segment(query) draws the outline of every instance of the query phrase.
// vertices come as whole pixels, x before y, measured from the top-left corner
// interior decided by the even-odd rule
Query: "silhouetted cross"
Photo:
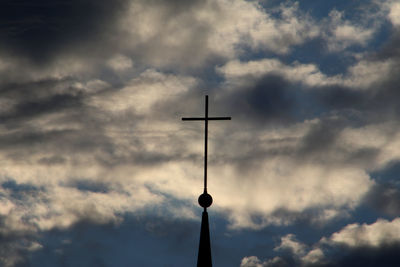
[[[205,123],[205,138],[204,157],[204,193],[207,193],[207,157],[208,137],[208,121],[211,120],[231,120],[231,117],[208,117],[208,95],[206,95],[205,98],[205,117],[200,117],[182,118],[183,121],[204,121]]]

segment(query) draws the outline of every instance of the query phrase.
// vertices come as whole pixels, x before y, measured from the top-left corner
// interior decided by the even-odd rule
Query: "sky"
[[[209,95],[209,116],[232,116],[232,121],[209,122],[209,141],[208,191],[215,199],[209,211],[213,264],[220,267],[271,267],[400,266],[400,181],[400,121],[400,0],[191,0],[56,0],[3,0],[0,6],[0,265],[6,267],[112,267],[143,266],[180,267],[196,265],[202,207],[198,206],[197,199],[203,188],[203,124],[198,122],[181,122],[182,117],[204,116],[204,95]]]

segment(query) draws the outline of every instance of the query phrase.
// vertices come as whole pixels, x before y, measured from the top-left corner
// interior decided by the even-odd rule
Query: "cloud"
[[[253,196],[270,196],[272,193],[262,193],[262,188],[274,188],[271,181],[283,178],[291,184],[284,188],[275,188],[276,192],[295,192],[306,204],[300,208],[301,201],[292,201],[288,198],[283,199],[281,195],[261,200],[254,197],[250,200],[243,197],[235,204],[230,217],[236,228],[245,225],[256,228],[275,222],[282,224],[299,220],[308,214],[317,221],[329,220],[345,215],[346,211],[333,207],[340,202],[333,201],[333,206],[324,206],[320,210],[312,204],[300,193],[311,185],[314,177],[322,177],[327,178],[326,174],[316,174],[321,165],[334,176],[343,177],[351,173],[366,174],[370,171],[384,169],[389,163],[399,160],[396,151],[398,137],[392,130],[397,128],[397,124],[392,114],[397,114],[396,105],[391,101],[396,98],[395,85],[396,77],[392,70],[397,68],[397,58],[384,57],[384,51],[394,51],[394,44],[380,50],[382,54],[364,54],[340,74],[330,75],[324,74],[315,64],[285,63],[276,58],[270,58],[246,61],[232,60],[215,69],[224,78],[223,91],[218,95],[227,97],[232,106],[225,106],[222,110],[229,110],[248,127],[252,129],[252,140],[247,139],[245,134],[236,133],[241,139],[235,142],[242,146],[235,151],[241,151],[245,156],[234,161],[242,176],[241,191],[249,190]],[[287,169],[294,169],[303,183],[302,190],[290,187],[295,183]],[[278,138],[273,141],[267,137],[266,131],[272,131],[270,125],[274,125],[274,129]],[[292,129],[291,136],[277,126],[285,121],[290,123],[284,127]],[[372,180],[363,192],[359,192],[361,197],[373,187]],[[279,207],[272,205],[277,198],[282,203],[287,203]],[[396,43],[395,31],[388,43]],[[345,188],[349,189],[348,185],[338,183],[336,188]],[[221,176],[232,176],[236,171],[228,171]],[[257,209],[258,203],[269,203],[265,207]],[[302,118],[297,111],[304,111],[306,115]],[[260,170],[259,178],[248,178],[249,174],[255,177]],[[258,138],[254,135],[256,128],[259,132]],[[351,199],[344,206],[351,207]],[[261,103],[262,109],[257,109],[257,103]],[[359,199],[354,201],[356,207],[360,203]],[[275,169],[267,167],[271,162]],[[320,197],[320,203],[328,203]],[[366,180],[358,184],[367,185]],[[277,106],[269,105],[271,100]],[[237,112],[238,106],[243,113]],[[248,214],[243,211],[252,209]],[[274,94],[276,88],[280,94]],[[292,126],[297,122],[298,128]],[[265,150],[263,144],[270,148]],[[231,155],[237,153],[232,149]],[[307,113],[312,110],[317,113]],[[303,170],[307,175],[302,176]],[[254,185],[253,191],[249,188]]]
[[[133,64],[132,60],[129,58],[123,55],[116,55],[115,57],[111,58],[108,62],[109,66],[115,70],[117,71],[121,71],[126,70],[130,68],[132,68]]]
[[[138,215],[124,214],[123,222],[117,226],[109,223],[103,224],[94,224],[86,221],[75,224],[66,230],[54,229],[50,231],[45,231],[31,239],[33,243],[28,247],[28,239],[21,236],[15,238],[16,245],[6,250],[3,245],[0,256],[4,256],[1,266],[31,266],[35,267],[42,266],[76,265],[83,264],[87,266],[104,266],[123,265],[130,261],[144,266],[147,265],[156,266],[164,264],[166,258],[173,257],[171,261],[182,266],[186,266],[194,262],[193,255],[193,249],[198,243],[198,222],[176,219],[172,219],[161,216],[146,214]],[[18,260],[13,262],[14,254]],[[151,257],[155,254],[161,257]],[[21,246],[25,243],[26,247]]]
[[[148,69],[119,89],[109,89],[107,82],[96,80],[78,85],[67,82],[65,86],[60,86],[61,94],[52,96],[55,92],[39,87],[43,92],[43,97],[34,96],[33,100],[20,100],[23,104],[16,104],[14,112],[9,113],[10,118],[21,120],[8,135],[3,136],[4,146],[8,151],[4,156],[10,167],[2,171],[5,177],[17,177],[19,183],[45,186],[47,203],[38,203],[32,210],[37,218],[29,223],[43,229],[66,228],[81,220],[104,222],[118,222],[120,213],[141,209],[147,205],[157,205],[167,195],[172,195],[179,200],[196,199],[198,191],[192,184],[202,185],[197,175],[202,172],[200,166],[202,151],[199,124],[184,124],[179,120],[180,116],[196,114],[202,109],[196,93],[198,80],[189,76],[166,74]],[[309,134],[315,141],[325,130],[311,134],[322,122],[315,120],[302,122],[288,128],[282,127],[272,131],[268,128],[260,127],[259,131],[250,133],[245,128],[239,131],[236,124],[229,124],[221,128],[217,127],[210,136],[210,142],[217,145],[216,158],[226,159],[215,169],[211,163],[214,175],[227,179],[210,179],[210,186],[218,197],[215,206],[229,218],[232,228],[259,228],[271,224],[290,224],[312,215],[310,219],[313,223],[325,222],[339,216],[354,208],[373,184],[366,172],[361,168],[341,165],[337,152],[331,148],[333,164],[304,156],[308,150],[312,152],[306,141]],[[288,84],[281,77],[265,76],[263,80],[256,82],[253,90],[242,92],[242,96],[231,95],[232,99],[246,99],[249,109],[245,114],[263,114],[270,113],[271,119],[276,119],[282,109],[288,110],[293,103],[289,91],[281,90]],[[22,175],[18,170],[24,170],[24,164],[39,162],[34,176]],[[176,210],[171,205],[170,210],[178,216],[193,217],[190,210]],[[330,149],[321,145],[320,154]],[[237,201],[232,201],[231,194],[238,195]],[[264,105],[271,98],[278,102]],[[82,208],[76,209],[63,203],[67,203]],[[37,103],[41,108],[35,109],[33,103]],[[54,101],[53,97],[59,97],[61,102]],[[17,114],[31,114],[27,118]],[[282,184],[280,179],[285,179],[287,184]],[[61,195],[74,197],[62,199]],[[31,112],[16,112],[27,109]],[[312,194],[317,189],[321,194]]]
[[[255,2],[215,0],[205,1],[194,1],[184,4],[171,1],[117,1],[112,3],[92,2],[61,2],[53,3],[44,0],[34,4],[28,4],[22,1],[7,2],[3,10],[2,23],[4,29],[0,51],[3,55],[0,61],[0,83],[14,83],[71,78],[82,80],[93,78],[98,80],[97,73],[102,73],[100,79],[117,81],[136,74],[132,68],[133,63],[139,72],[152,67],[180,70],[186,72],[194,67],[198,68],[235,58],[250,49],[255,52],[268,50],[280,54],[289,52],[293,46],[300,44],[315,36],[317,30],[314,26],[310,17],[302,13],[297,4],[280,6],[270,13]]]
[[[114,1],[114,3],[94,1],[67,1],[69,2],[61,1],[55,2],[44,0],[28,3],[25,1],[6,1],[3,5],[1,16],[2,34],[0,38],[1,42],[1,51],[6,53],[21,56],[25,56],[35,62],[47,62],[60,53],[70,52],[71,48],[74,50],[83,50],[83,53],[90,53],[97,50],[95,44],[97,40],[105,44],[109,36],[115,28],[116,18],[122,13],[127,3],[126,1]]]
[[[163,201],[165,209],[159,209],[160,214],[170,213],[172,218],[194,218],[193,212],[190,206],[171,204],[172,198],[167,195],[168,190],[157,191],[156,183],[168,181],[172,173],[177,174],[177,178],[183,180],[185,188],[190,188],[191,180],[186,180],[185,174],[175,165],[156,169],[153,165],[171,161],[173,157],[181,158],[186,157],[173,150],[176,139],[173,134],[178,130],[179,118],[172,124],[167,121],[164,128],[159,124],[154,132],[147,127],[149,117],[160,115],[156,120],[161,122],[170,116],[165,113],[161,100],[172,101],[197,84],[195,79],[163,74],[149,69],[125,87],[111,89],[108,83],[100,80],[78,81],[73,79],[41,81],[42,82],[17,84],[4,89],[0,94],[5,98],[15,99],[13,104],[2,112],[1,144],[2,149],[1,158],[5,165],[0,174],[2,200],[8,200],[3,204],[1,232],[8,235],[11,239],[3,239],[4,251],[20,249],[21,255],[17,253],[13,262],[11,256],[2,258],[2,264],[9,262],[13,267],[25,252],[29,251],[37,238],[38,233],[57,229],[64,231],[81,222],[93,224],[110,224],[119,225],[123,219],[121,215],[158,206]],[[18,238],[12,238],[13,235],[26,238],[26,244],[18,246]],[[166,147],[163,136],[170,139],[171,144]],[[186,191],[190,198],[196,199],[194,192]],[[170,86],[171,92],[162,93],[165,86]],[[115,118],[106,126],[99,126],[111,118]],[[135,140],[130,140],[132,131],[137,132]],[[149,179],[153,170],[155,180]],[[162,144],[154,144],[158,139]],[[137,119],[129,123],[136,115]],[[174,185],[170,183],[166,188]]]
[[[282,76],[284,79],[294,83],[298,83],[313,88],[329,88],[330,86],[345,87],[346,89],[361,90],[366,90],[378,87],[383,82],[391,78],[393,68],[396,68],[397,62],[394,60],[375,60],[361,59],[354,64],[349,66],[347,70],[343,70],[343,73],[335,75],[328,75],[324,73],[314,64],[303,64],[299,62],[294,62],[290,64],[285,64],[275,58],[268,58],[259,60],[245,62],[241,62],[237,60],[228,61],[224,66],[217,67],[216,71],[225,77],[227,85],[245,83],[249,80],[262,78],[264,76],[269,74]]]
[[[163,3],[159,1],[146,2],[134,1],[129,10],[129,15],[122,22],[123,31],[128,34],[130,47],[128,51],[136,57],[157,66],[164,66],[168,64],[186,66],[198,66],[216,58],[234,58],[248,49],[259,51],[267,50],[280,54],[288,53],[292,46],[301,44],[317,35],[318,29],[314,26],[310,17],[300,11],[297,4],[280,6],[274,12],[280,15],[276,16],[263,8],[257,2],[215,0],[211,1],[198,1],[186,6],[185,12],[181,9],[172,9],[169,2]],[[182,29],[181,25],[187,25]]]
[[[233,117],[232,121],[221,124],[210,123],[210,192],[214,198],[214,209],[228,220],[228,227],[236,229],[261,229],[271,225],[284,226],[305,222],[315,227],[349,216],[364,201],[391,216],[396,216],[398,191],[376,181],[371,172],[382,170],[400,158],[397,116],[399,45],[396,17],[397,3],[391,3],[384,16],[380,8],[375,17],[366,9],[353,18],[345,11],[332,11],[326,19],[313,17],[293,1],[267,9],[257,1],[133,1],[68,3],[40,1],[34,4],[19,1],[6,3],[4,12],[16,11],[18,16],[4,15],[0,21],[3,28],[0,65],[0,158],[4,167],[0,170],[1,218],[0,234],[4,235],[4,254],[14,251],[7,264],[16,265],[21,252],[42,249],[37,235],[54,231],[67,232],[82,223],[120,226],[129,214],[153,213],[163,217],[193,219],[197,196],[202,189],[202,123],[182,122],[180,117],[202,115],[204,93],[210,94],[210,114]],[[251,257],[242,260],[244,266],[275,266],[301,263],[316,264],[330,259],[324,246],[335,248],[345,246],[344,251],[363,251],[348,244],[360,242],[378,253],[383,245],[395,247],[378,239],[378,247],[371,248],[371,240],[361,232],[382,233],[383,228],[391,229],[392,222],[378,222],[374,227],[355,225],[353,234],[348,227],[311,248],[292,235],[285,235],[275,252],[289,254],[264,261]],[[388,30],[390,38],[375,52],[371,43],[386,18],[396,26]],[[322,59],[312,60],[303,52],[312,41],[331,44],[327,49],[321,47]],[[338,51],[348,59],[338,73],[326,72],[329,57],[340,57]],[[151,231],[159,232],[160,225],[148,225]],[[353,51],[355,47],[367,49],[360,53]],[[305,56],[296,60],[299,53]]]
[[[143,183],[160,192],[172,195],[179,199],[190,199],[196,196],[196,189],[191,189],[196,177],[189,169],[201,171],[194,161],[201,158],[202,150],[201,143],[196,141],[198,136],[191,133],[201,126],[184,126],[180,124],[178,113],[201,111],[200,103],[188,106],[181,103],[195,103],[195,91],[198,81],[190,76],[169,75],[153,70],[147,70],[122,87],[110,90],[107,83],[99,80],[75,85],[71,95],[60,95],[61,104],[53,101],[53,92],[42,91],[45,97],[16,104],[16,110],[29,109],[35,123],[41,126],[41,130],[37,129],[36,135],[32,135],[32,128],[22,128],[18,135],[9,135],[9,141],[19,137],[14,143],[20,144],[25,139],[27,144],[46,142],[31,158],[42,163],[56,155],[55,151],[63,146],[64,154],[60,162],[74,166],[84,166],[80,162],[86,155],[85,163],[92,166],[94,173],[88,172],[88,179],[95,179],[96,171],[108,178],[112,176],[101,168],[119,166],[120,170],[117,181],[125,184],[123,177],[132,170],[125,164],[133,164],[134,180],[139,184]],[[354,154],[365,151],[367,160],[375,160],[372,148],[366,144],[350,149],[349,144],[336,137],[343,134],[343,140],[351,140],[344,134],[359,130],[334,117],[330,119],[318,119],[300,122],[288,128],[278,128],[273,133],[267,125],[260,126],[258,133],[245,134],[247,129],[231,131],[230,138],[242,147],[219,145],[218,157],[227,159],[216,172],[222,177],[229,177],[231,186],[226,186],[227,181],[214,181],[220,201],[214,204],[229,217],[233,227],[259,228],[271,224],[289,224],[311,215],[311,222],[325,222],[337,217],[346,216],[346,212],[355,208],[373,184],[365,169],[366,163],[360,160],[360,164],[351,166],[347,164]],[[244,87],[234,87],[233,94],[229,90],[222,92],[231,97],[229,103],[239,103],[247,115],[252,114],[260,116],[260,120],[277,120],[281,115],[297,105],[291,94],[290,81],[279,75],[274,76],[263,75],[259,78],[249,78],[246,82],[254,86],[244,92]],[[114,215],[121,210],[108,207],[88,217],[84,209],[68,216],[67,225],[84,218],[114,220]],[[217,144],[228,144],[222,140],[225,132],[217,130],[212,137]],[[15,150],[10,148],[9,159],[22,159]],[[233,202],[229,196],[235,191],[241,201]],[[134,140],[126,140],[126,133],[136,133]],[[97,192],[88,191],[85,196],[97,198]],[[61,105],[70,98],[75,101],[73,105]],[[65,82],[69,86],[61,87],[61,92],[67,92],[71,83]],[[155,164],[161,168],[153,171],[147,168]],[[296,73],[296,66],[288,68],[288,73]],[[172,116],[178,116],[176,121],[163,121]],[[66,144],[55,143],[61,136]],[[34,151],[35,146],[26,145],[27,150]],[[35,100],[40,104],[40,109],[34,109]],[[98,127],[104,121],[109,121],[106,127]],[[166,173],[175,177],[175,183],[171,181]],[[290,186],[280,184],[283,177]],[[42,105],[47,102],[59,104],[52,106]],[[150,198],[150,194],[147,203],[158,203]],[[131,124],[127,118],[137,118]],[[248,175],[248,179],[241,180],[242,175]],[[185,161],[184,171],[179,165]],[[17,177],[15,173],[6,173],[12,177]],[[160,122],[153,130],[154,121]],[[311,194],[317,189],[322,194]],[[15,119],[19,113],[10,113]],[[49,229],[58,225],[49,223]],[[272,98],[275,102],[265,105]],[[75,176],[86,176],[83,172]],[[385,162],[395,159],[391,156]],[[361,142],[364,138],[355,138]],[[25,130],[31,134],[26,136]],[[80,199],[80,191],[76,198]],[[112,198],[118,199],[118,194]]]
[[[265,75],[265,76],[257,80],[249,82],[231,93],[226,94],[227,99],[226,103],[230,103],[230,106],[226,107],[227,112],[228,112],[238,119],[244,120],[261,122],[280,122],[291,121],[296,109],[296,100],[293,96],[292,88],[290,88],[290,84],[282,78],[276,75]]]
[[[233,6],[226,1],[223,1],[228,15],[230,21],[234,15],[234,24],[228,23],[223,19],[216,25],[217,30],[216,34],[211,36],[211,43],[220,46],[228,41],[232,43],[225,45],[228,47],[232,45],[242,45],[258,50],[267,49],[279,54],[285,54],[289,52],[292,46],[301,44],[314,37],[318,34],[318,28],[314,26],[311,18],[299,10],[297,2],[285,5],[281,5],[270,13],[276,13],[270,15],[268,10],[264,10],[258,5],[239,1],[235,1]],[[272,16],[278,14],[278,17]]]
[[[389,245],[395,243],[399,241],[399,237],[395,233],[399,231],[400,227],[400,219],[397,218],[392,221],[381,219],[370,225],[364,224],[352,224],[348,225],[340,231],[334,234],[327,240],[323,240],[320,242],[327,242],[333,244],[341,244],[345,245],[349,247],[358,247],[365,246],[378,247],[384,245]]]
[[[274,58],[271,59],[263,59],[255,61],[241,62],[237,60],[229,61],[223,66],[217,68],[217,72],[224,76],[228,84],[233,83],[245,82],[249,79],[259,78],[269,74],[279,75],[292,82],[298,82],[310,86],[321,86],[341,83],[341,76],[337,76],[329,77],[321,72],[315,64],[302,64],[298,62],[295,62],[290,65],[286,65]]]
[[[392,216],[397,216],[400,212],[400,194],[399,190],[394,182],[387,182],[382,184],[378,184],[370,191],[366,197],[366,201],[369,206],[385,214]]]
[[[353,45],[359,45],[364,46],[372,39],[373,35],[377,30],[377,26],[373,27],[369,25],[362,25],[364,21],[352,21],[344,19],[345,15],[343,10],[342,12],[336,10],[332,10],[329,14],[329,21],[325,23],[327,33],[325,38],[327,39],[328,47],[331,51],[341,51]],[[372,16],[364,16],[369,18]]]
[[[229,182],[222,180],[210,181],[220,200],[217,204],[228,210],[235,227],[250,227],[259,228],[271,223],[284,224],[299,220],[308,213],[311,221],[315,222],[329,220],[337,216],[343,216],[344,211],[358,205],[360,199],[369,189],[373,183],[363,169],[364,166],[348,165],[346,157],[347,153],[334,145],[330,146],[321,144],[320,151],[307,148],[305,138],[313,128],[319,126],[320,121],[310,121],[291,127],[286,126],[281,129],[259,130],[257,135],[253,132],[250,137],[244,132],[236,132],[230,136],[233,144],[228,148],[219,147],[219,152],[215,157],[222,157],[221,150],[225,150],[227,161],[224,166],[221,161],[218,165],[219,169],[213,171],[217,177],[236,177]],[[314,139],[322,138],[323,132],[315,135]],[[237,196],[234,201],[230,198],[229,193]],[[281,183],[283,178],[286,183]],[[316,190],[321,194],[315,194]]]
[[[399,20],[400,14],[400,4],[394,1],[393,0],[390,6],[389,17],[389,18],[393,25],[398,26],[400,25],[400,18]]]
[[[273,249],[278,251],[281,250],[289,250],[293,252],[295,254],[304,254],[305,252],[305,245],[296,240],[295,236],[292,234],[288,234],[288,235],[281,238],[281,244],[277,247]]]
[[[370,224],[350,224],[328,237],[324,237],[316,244],[309,246],[297,240],[293,234],[289,234],[281,238],[281,243],[274,250],[281,253],[283,255],[264,261],[259,260],[256,256],[246,257],[242,259],[241,267],[291,266],[354,266],[355,263],[360,264],[372,263],[381,266],[392,266],[399,261],[395,256],[395,252],[399,246],[399,238],[397,234],[399,230],[400,220],[397,218],[391,221],[379,219],[374,223]]]

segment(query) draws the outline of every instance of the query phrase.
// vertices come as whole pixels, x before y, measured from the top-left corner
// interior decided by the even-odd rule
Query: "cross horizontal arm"
[[[198,118],[195,117],[191,118],[182,118],[183,121],[196,121],[213,120],[231,120],[231,117],[214,117],[202,118]]]

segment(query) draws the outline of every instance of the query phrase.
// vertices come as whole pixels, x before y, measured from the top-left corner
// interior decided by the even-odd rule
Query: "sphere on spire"
[[[210,207],[213,201],[212,197],[211,196],[211,195],[206,192],[205,192],[199,196],[198,201],[199,205],[204,208],[206,208]]]

